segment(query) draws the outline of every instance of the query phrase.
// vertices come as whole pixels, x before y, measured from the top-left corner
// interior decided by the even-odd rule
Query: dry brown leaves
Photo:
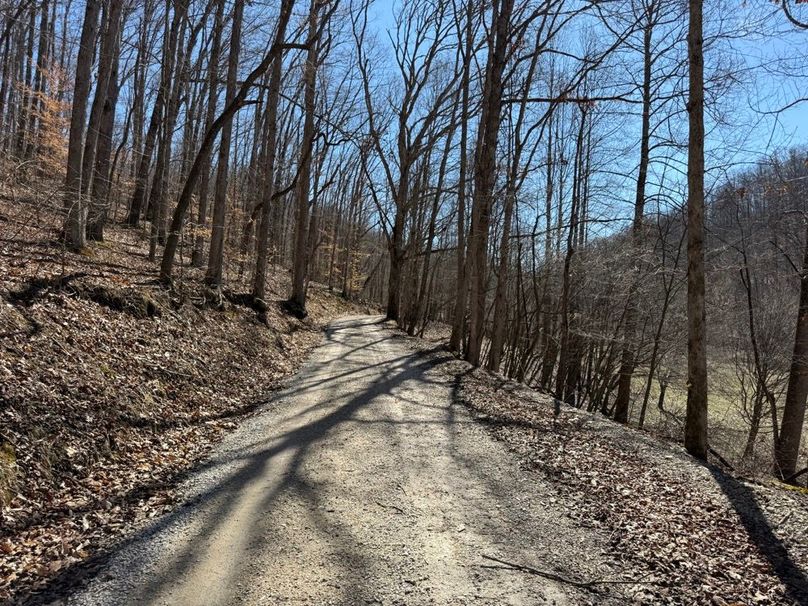
[[[223,312],[174,301],[151,285],[155,270],[144,258],[145,243],[139,232],[110,228],[107,242],[97,246],[87,255],[70,255],[49,240],[57,220],[38,208],[0,203],[0,442],[11,455],[4,504],[0,510],[0,601],[18,600],[122,536],[147,519],[171,508],[173,483],[226,431],[263,401],[280,380],[294,372],[321,338],[321,324],[352,309],[348,304],[313,286],[309,318],[304,322],[290,319],[271,304],[266,325],[257,320],[255,311],[232,304]],[[107,307],[82,294],[100,287],[138,292],[157,303],[159,315],[144,317]],[[81,288],[58,288],[58,277],[76,274]],[[271,283],[279,299],[286,292],[281,272]],[[15,297],[38,279],[44,286],[26,298]],[[193,285],[193,270],[184,269],[184,280]]]
[[[468,374],[459,362],[456,371],[463,376],[459,395],[479,419],[487,423],[496,437],[504,441],[528,468],[536,470],[552,481],[571,516],[585,526],[596,526],[607,535],[612,555],[624,561],[644,581],[631,588],[635,602],[653,604],[808,604],[808,542],[803,534],[808,516],[808,497],[741,481],[714,468],[700,466],[688,459],[680,448],[656,441],[637,432],[567,409],[555,418],[551,399],[478,370]]]

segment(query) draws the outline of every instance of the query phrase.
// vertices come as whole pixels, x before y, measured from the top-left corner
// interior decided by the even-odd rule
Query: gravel
[[[620,584],[580,587],[581,581],[620,578],[623,572],[605,554],[607,539],[598,529],[583,528],[568,516],[563,500],[549,483],[537,482],[536,475],[521,469],[513,454],[478,424],[454,398],[455,381],[439,368],[454,359],[444,353],[418,352],[388,331],[378,317],[351,317],[333,323],[312,358],[270,403],[235,429],[181,487],[184,504],[126,542],[82,589],[57,603],[74,606],[140,604],[313,604],[446,605],[621,604]],[[519,565],[519,569],[488,558]]]

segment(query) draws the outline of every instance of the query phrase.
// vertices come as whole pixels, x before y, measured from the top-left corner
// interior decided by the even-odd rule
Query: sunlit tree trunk
[[[703,0],[689,0],[689,30],[688,34],[689,74],[689,99],[688,104],[689,122],[688,167],[688,273],[687,309],[688,323],[688,376],[687,409],[685,427],[685,447],[690,454],[699,459],[705,460],[708,454],[707,379],[704,244],[704,91],[703,70],[704,66],[702,20]]]
[[[86,225],[88,210],[87,203],[82,194],[82,159],[86,125],[87,101],[90,93],[92,60],[95,48],[99,14],[101,5],[100,0],[87,0],[76,65],[76,73],[68,145],[67,170],[65,185],[65,204],[67,215],[64,227],[64,234],[67,245],[76,250],[82,249],[86,243]]]
[[[282,71],[282,52],[278,52],[272,63],[268,87],[267,100],[267,134],[265,144],[266,153],[264,191],[256,241],[256,258],[252,292],[253,297],[263,300],[266,295],[266,270],[268,262],[268,254],[269,234],[272,211],[272,196],[274,192],[276,151],[278,124],[278,111]],[[281,11],[276,38],[276,45],[280,45],[284,39],[294,0],[284,0],[281,7]]]
[[[205,114],[205,132],[209,131],[216,117],[216,108],[219,91],[219,63],[221,52],[221,40],[224,16],[224,7],[227,0],[218,0],[213,27],[210,58],[208,68],[208,95]],[[207,224],[208,204],[211,168],[209,158],[202,170],[202,174],[200,178],[199,195],[193,253],[192,254],[192,264],[197,267],[201,267],[204,262],[203,258],[205,237],[203,231]]]
[[[231,146],[233,115],[222,124],[217,164],[211,232],[210,248],[206,276],[206,281],[208,285],[215,288],[221,285],[222,280],[224,257],[224,245],[227,202],[227,192]],[[241,33],[244,5],[244,0],[235,0],[228,63],[225,99],[225,105],[229,105],[233,100],[236,94],[238,63],[241,44]]]
[[[295,193],[297,207],[296,212],[295,235],[293,262],[292,291],[289,302],[297,315],[302,317],[306,316],[306,282],[309,264],[308,249],[308,240],[311,170],[315,131],[315,109],[316,79],[318,63],[318,42],[314,40],[318,24],[317,14],[319,9],[317,0],[312,0],[309,11],[308,38],[310,42],[305,61],[303,82],[304,88],[304,111],[303,138],[300,153],[298,176]]]
[[[502,79],[511,32],[511,17],[515,0],[501,0],[495,7],[495,19],[493,25],[491,52],[488,58],[475,155],[473,204],[469,240],[468,265],[470,284],[470,304],[469,339],[465,359],[477,367],[480,363],[482,344],[485,331],[484,325],[486,301],[487,267],[487,251],[493,190],[495,181],[497,145],[502,103]]]
[[[808,227],[806,227],[803,262],[800,280],[800,296],[794,343],[785,402],[781,422],[779,435],[775,444],[775,474],[785,480],[794,474],[796,470],[808,395]]]

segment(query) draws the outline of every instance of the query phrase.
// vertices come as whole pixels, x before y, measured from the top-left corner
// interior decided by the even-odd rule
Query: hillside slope
[[[603,552],[592,556],[596,560],[616,560],[633,572],[636,583],[627,587],[631,602],[649,604],[737,606],[758,604],[797,605],[808,604],[808,541],[804,535],[808,522],[808,494],[802,489],[738,476],[717,461],[702,466],[676,444],[563,404],[543,394],[458,360],[440,367],[455,382],[455,397],[469,408],[476,420],[483,424],[518,457],[522,467],[533,472],[537,485],[551,485],[575,525],[604,532],[609,540]],[[407,338],[414,349],[434,348],[434,343]],[[510,562],[512,571],[533,574],[519,562]]]
[[[201,271],[185,266],[176,292],[171,294],[155,286],[155,266],[147,260],[148,243],[141,231],[110,227],[105,241],[82,254],[67,253],[58,245],[58,217],[31,203],[5,200],[0,203],[0,503],[0,602],[23,595],[94,555],[121,534],[170,507],[174,481],[244,416],[259,405],[283,378],[292,374],[322,337],[322,326],[334,317],[360,309],[312,285],[308,318],[302,322],[283,314],[278,303],[287,295],[288,275],[278,268],[270,279],[271,299],[264,314],[242,304],[245,298],[229,292],[218,309],[211,308],[201,293]]]

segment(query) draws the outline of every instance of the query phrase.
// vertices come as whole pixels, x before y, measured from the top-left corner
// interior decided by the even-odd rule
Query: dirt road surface
[[[574,580],[600,578],[615,574],[602,568],[603,537],[574,525],[553,490],[519,468],[511,454],[453,401],[453,379],[439,369],[448,356],[418,353],[374,317],[352,317],[336,322],[303,370],[259,413],[241,424],[182,487],[185,504],[121,547],[108,564],[85,588],[65,601],[71,605],[160,604],[181,605],[397,605],[460,605],[619,604],[623,600],[526,572],[499,567],[484,555],[515,562]]]

